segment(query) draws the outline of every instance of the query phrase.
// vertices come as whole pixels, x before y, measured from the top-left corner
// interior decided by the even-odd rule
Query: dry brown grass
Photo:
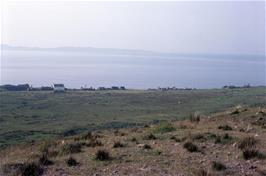
[[[0,151],[1,163],[1,168],[0,175],[8,176],[10,173],[25,172],[32,169],[34,172],[42,171],[44,175],[54,174],[57,175],[63,174],[76,176],[93,174],[106,175],[143,175],[152,176],[181,174],[191,176],[196,175],[200,176],[223,175],[223,174],[240,176],[243,172],[249,175],[256,175],[258,176],[266,170],[266,161],[263,156],[266,152],[266,133],[265,129],[253,123],[263,116],[257,113],[259,108],[248,108],[248,111],[241,111],[241,115],[236,117],[224,112],[213,114],[211,118],[200,117],[200,121],[196,122],[188,120],[169,122],[176,129],[163,133],[153,133],[157,126],[153,125],[144,128],[126,129],[114,131],[105,130],[100,133],[88,133],[84,135],[60,139],[53,141],[38,142],[34,144],[25,144],[4,149]],[[223,126],[227,124],[234,129],[225,131],[217,128],[219,126]],[[241,129],[245,129],[249,126],[253,130],[241,132]],[[54,164],[48,164],[50,160]],[[187,126],[184,128],[178,128],[182,126]],[[126,147],[120,147],[126,145]]]

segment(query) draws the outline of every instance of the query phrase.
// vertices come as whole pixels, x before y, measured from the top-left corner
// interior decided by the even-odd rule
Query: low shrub
[[[144,144],[143,147],[143,149],[152,149],[150,145],[146,144]]]
[[[118,141],[114,143],[113,148],[120,148],[125,146],[125,145]]]
[[[102,161],[109,160],[111,159],[109,154],[110,153],[104,150],[98,150],[95,155],[95,159],[98,160]]]
[[[243,151],[243,157],[246,161],[247,160],[255,158],[261,159],[265,159],[265,155],[263,154],[257,150],[253,149],[247,149]]]
[[[192,140],[199,141],[203,142],[207,140],[207,138],[202,134],[196,134],[192,136]]]
[[[186,142],[183,146],[186,150],[187,148],[187,151],[192,152],[199,152],[199,151],[198,147],[194,144],[190,142]]]
[[[3,165],[1,169],[2,169],[3,175],[26,176],[38,176],[42,175],[43,171],[43,169],[40,164],[37,164],[33,162],[31,163],[21,163],[7,164]]]
[[[132,137],[130,141],[133,142],[137,142],[137,140],[134,136],[133,139]]]
[[[233,128],[231,126],[227,125],[222,125],[217,127],[219,128],[217,129],[225,130],[226,131],[233,130]]]
[[[226,144],[231,142],[233,138],[227,133],[222,136],[216,136],[215,141],[216,144]]]
[[[38,164],[34,163],[27,163],[25,164],[20,168],[19,173],[18,175],[25,176],[38,176],[42,175],[43,171],[42,167]]]
[[[73,157],[69,157],[66,161],[67,165],[71,167],[72,166],[77,166],[78,164],[78,163]]]
[[[143,137],[144,140],[154,140],[158,138],[151,133],[149,134],[148,135]]]
[[[215,161],[213,161],[212,164],[212,168],[217,171],[221,171],[226,169],[226,166],[223,164],[219,162]]]

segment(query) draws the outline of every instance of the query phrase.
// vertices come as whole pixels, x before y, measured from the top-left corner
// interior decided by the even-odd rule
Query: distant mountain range
[[[40,47],[31,47],[17,46],[13,46],[5,44],[1,44],[1,50],[8,50],[29,51],[37,51],[58,52],[75,52],[94,53],[120,55],[138,55],[145,56],[145,55],[152,56],[156,56],[177,57],[186,57],[207,58],[232,58],[232,57],[241,59],[253,57],[254,58],[265,59],[265,55],[251,55],[231,54],[218,54],[190,53],[182,53],[158,52],[146,50],[125,49],[105,48],[84,47],[74,47],[70,46],[62,47],[44,48]]]
[[[98,53],[115,54],[128,54],[133,55],[131,54],[144,55],[150,55],[159,54],[161,53],[146,50],[142,50],[124,49],[104,48],[85,47],[59,47],[49,48],[33,47],[15,46],[8,45],[4,44],[2,44],[1,47],[2,50],[25,50],[43,51],[47,51],[66,52],[83,52]]]

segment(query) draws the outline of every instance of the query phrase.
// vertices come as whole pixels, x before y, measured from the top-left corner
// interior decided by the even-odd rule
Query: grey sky
[[[47,47],[70,46],[84,46],[104,48],[114,48],[141,49],[165,52],[190,53],[231,54],[264,54],[265,48],[265,6],[264,2],[157,2],[61,2],[42,1],[36,2],[31,1],[25,2],[17,2],[11,1],[4,4],[1,20],[2,20],[2,43],[19,46],[32,46]]]

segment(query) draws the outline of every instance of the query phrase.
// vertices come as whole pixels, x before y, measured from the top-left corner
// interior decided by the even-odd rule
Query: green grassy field
[[[226,110],[227,108],[235,106],[239,104],[251,106],[266,106],[266,100],[265,96],[266,90],[264,86],[259,88],[223,90],[222,89],[202,90],[193,90],[189,91],[185,90],[171,91],[151,91],[137,90],[115,91],[96,91],[92,92],[84,91],[71,91],[60,94],[55,94],[52,92],[10,92],[4,91],[0,92],[0,147],[27,141],[54,137],[71,135],[84,132],[84,131],[111,128],[127,127],[137,125],[143,125],[144,123],[155,122],[159,120],[171,120],[185,118],[191,113],[198,111],[205,114]]]

